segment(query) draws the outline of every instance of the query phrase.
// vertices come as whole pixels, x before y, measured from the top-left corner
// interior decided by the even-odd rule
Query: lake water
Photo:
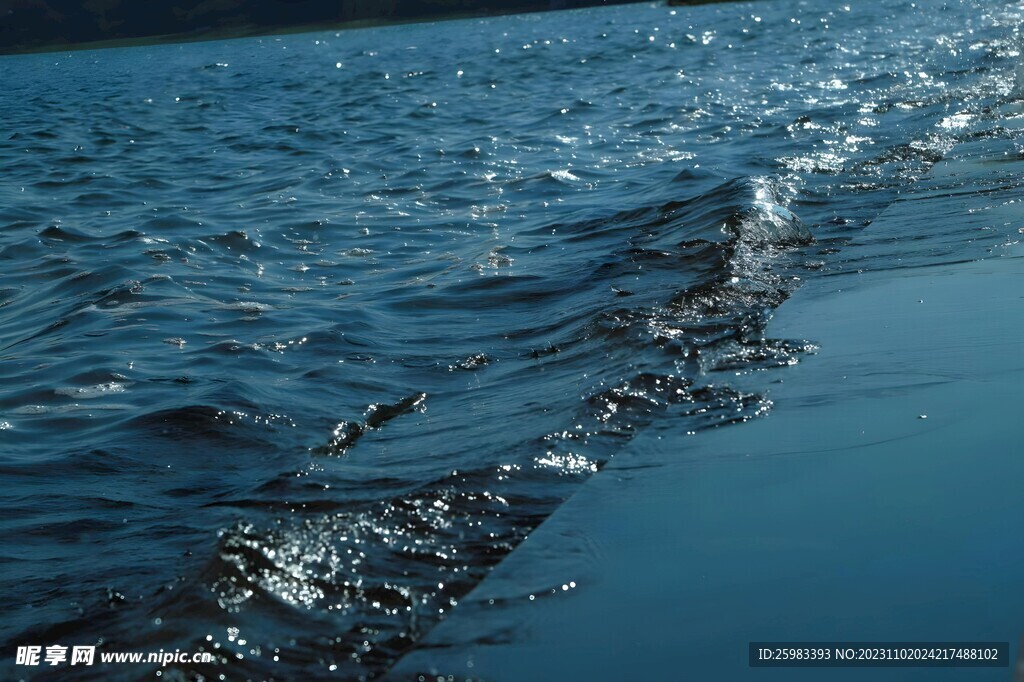
[[[992,107],[1017,96],[1020,6],[1003,3],[772,1],[677,8],[644,4],[578,11],[214,42],[0,57],[0,443],[4,676],[66,679],[98,674],[99,669],[13,667],[16,644],[92,645],[111,651],[214,651],[221,662],[162,671],[163,679],[372,679],[383,674],[587,479],[638,433],[653,425],[677,440],[681,454],[701,431],[771,416],[770,369],[799,362],[814,344],[763,335],[768,317],[806,279],[982,258],[1016,235],[1019,226],[871,232],[870,221],[961,139],[1008,136]],[[108,666],[102,679],[155,679],[155,667]]]

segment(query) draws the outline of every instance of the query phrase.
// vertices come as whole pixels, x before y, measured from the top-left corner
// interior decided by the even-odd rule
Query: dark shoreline
[[[0,57],[25,54],[51,53],[213,41],[319,32],[350,30],[441,21],[468,20],[518,14],[537,13],[560,10],[545,9],[534,6],[525,6],[518,8],[507,8],[497,11],[487,11],[448,13],[427,16],[392,18],[384,17],[360,19],[338,22],[322,22],[266,26],[244,24],[218,29],[202,30],[122,37],[76,42],[51,42],[5,46],[0,45]],[[668,0],[665,6],[690,6],[737,1],[732,0]],[[605,6],[619,4],[638,4],[644,0],[603,0],[598,4],[574,6],[559,9],[583,9],[589,6]]]

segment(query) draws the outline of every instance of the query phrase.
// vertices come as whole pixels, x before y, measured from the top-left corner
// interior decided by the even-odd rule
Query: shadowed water
[[[797,362],[813,343],[763,337],[764,323],[804,278],[978,258],[1016,234],[1017,226],[997,226],[981,234],[938,225],[932,234],[877,234],[865,229],[874,217],[959,139],[1007,135],[989,108],[1015,95],[1016,14],[1001,3],[883,2],[868,6],[815,0],[677,8],[649,5],[269,38],[2,58],[0,108],[0,467],[2,471],[4,644],[100,644],[103,651],[214,650],[219,664],[163,672],[164,679],[372,678],[381,675],[634,433],[669,417],[683,457],[690,434],[768,414],[770,369]],[[154,675],[147,667],[103,668],[105,680]],[[67,678],[67,667],[30,673]]]

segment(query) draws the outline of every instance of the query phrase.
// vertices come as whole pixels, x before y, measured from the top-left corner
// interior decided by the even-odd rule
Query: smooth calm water
[[[43,670],[13,667],[15,644],[95,644],[109,651],[215,650],[223,663],[163,672],[163,679],[353,679],[378,677],[625,443],[652,423],[676,436],[681,454],[701,430],[768,416],[770,368],[795,363],[814,346],[800,340],[765,339],[763,323],[804,278],[980,258],[1008,238],[1000,229],[978,232],[940,224],[933,234],[871,233],[869,222],[960,138],[1007,135],[987,108],[1016,95],[1019,8],[1003,2],[767,2],[680,8],[646,5],[257,39],[0,58],[0,444],[4,677],[150,679],[156,670],[143,666]]]

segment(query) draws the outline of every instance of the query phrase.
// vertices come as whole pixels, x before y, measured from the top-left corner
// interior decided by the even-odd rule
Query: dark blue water
[[[806,278],[982,257],[1006,235],[937,229],[936,235],[870,233],[870,221],[959,139],[1006,135],[989,108],[1016,95],[1017,17],[1010,3],[771,1],[674,9],[651,5],[229,41],[0,58],[0,442],[4,677],[151,679],[149,666],[43,670],[13,667],[15,644],[99,644],[103,651],[214,650],[220,664],[161,671],[164,679],[366,679],[383,673],[634,434],[669,417],[683,453],[691,433],[770,415],[769,369],[797,362],[813,345],[763,336],[770,313]]]

